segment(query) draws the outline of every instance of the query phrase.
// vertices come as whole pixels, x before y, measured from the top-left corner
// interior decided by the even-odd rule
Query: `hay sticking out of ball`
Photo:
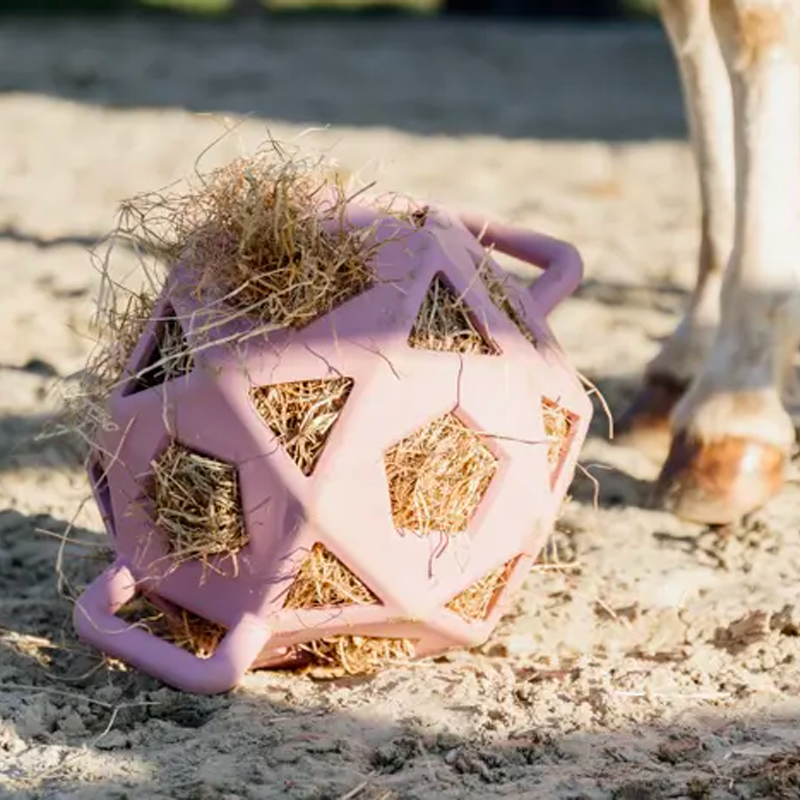
[[[257,411],[269,426],[285,450],[306,476],[311,475],[339,415],[354,385],[351,378],[334,378],[292,382],[260,387],[251,390],[251,399]]]
[[[227,632],[224,627],[204,619],[184,609],[177,609],[173,612],[166,613],[145,597],[141,596],[130,601],[117,611],[117,616],[134,626],[141,628],[156,637],[176,645],[200,658],[205,659],[213,655],[222,639]]]
[[[212,556],[234,557],[248,541],[244,523],[237,471],[232,465],[192,451],[173,442],[161,457],[152,462],[152,497],[155,526],[163,533],[168,554],[178,563],[198,558],[206,565]]]
[[[524,310],[518,295],[518,286],[510,290],[509,286],[512,275],[499,276],[491,264],[491,254],[487,252],[483,260],[477,267],[478,274],[494,304],[505,313],[520,332],[532,345],[536,346],[536,338],[526,323]]]
[[[554,474],[557,472],[570,439],[575,420],[573,414],[559,404],[545,397],[542,401],[542,409],[547,446],[547,454],[548,462]]]
[[[208,305],[214,305],[227,322],[244,314],[267,331],[285,328],[301,328],[369,288],[375,279],[373,256],[378,245],[370,239],[371,230],[344,225],[345,207],[349,199],[338,176],[318,162],[288,157],[286,150],[274,143],[250,159],[240,159],[204,177],[198,189],[181,196],[164,196],[157,193],[139,196],[127,208],[127,222],[135,237],[160,250],[171,260],[181,259],[192,266],[197,276],[197,296]]]
[[[304,669],[315,678],[333,678],[346,676],[367,675],[389,666],[405,662],[414,657],[414,646],[409,639],[343,635],[325,638],[302,644],[299,649],[308,660]]]
[[[398,529],[426,535],[434,531],[445,534],[455,534],[465,530],[484,495],[498,467],[497,459],[477,435],[452,414],[446,414],[418,430],[392,447],[385,455],[385,462],[393,520]]]
[[[315,543],[302,565],[287,594],[283,609],[306,609],[352,605],[371,605],[380,604],[377,596],[338,559],[320,543]]]
[[[436,351],[490,355],[498,355],[498,350],[479,330],[474,323],[473,316],[464,300],[458,296],[445,281],[442,275],[435,275],[418,314],[408,341],[411,347]]]
[[[371,187],[348,194],[338,172],[324,161],[301,157],[272,139],[253,155],[207,173],[196,172],[196,178],[177,188],[141,194],[121,204],[117,229],[105,240],[106,252],[93,254],[101,279],[100,295],[92,326],[98,340],[79,381],[64,385],[67,422],[58,431],[76,433],[92,448],[99,430],[112,424],[107,409],[109,397],[126,377],[130,357],[175,264],[194,269],[194,293],[204,307],[203,321],[193,325],[191,355],[205,348],[219,335],[219,326],[247,318],[248,333],[235,334],[228,343],[234,347],[247,337],[264,335],[279,328],[301,328],[369,288],[375,280],[375,256],[381,244],[373,237],[375,225],[357,228],[345,224],[346,204]],[[141,287],[133,288],[114,279],[115,251],[120,245],[135,252],[141,261]],[[416,216],[394,209],[395,197],[375,206],[379,217],[394,217],[409,233],[424,220],[424,209]]]
[[[460,616],[467,622],[480,621],[485,620],[516,565],[517,559],[512,560],[500,566],[472,584],[446,604],[446,607]]]

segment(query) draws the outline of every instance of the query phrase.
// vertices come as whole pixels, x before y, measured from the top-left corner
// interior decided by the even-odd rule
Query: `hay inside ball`
[[[283,609],[308,609],[349,605],[372,605],[380,602],[374,593],[322,544],[316,543],[304,561],[287,594]]]
[[[547,458],[554,478],[561,463],[563,455],[568,447],[574,424],[574,416],[562,406],[549,398],[542,398],[542,410],[547,446]]]
[[[446,607],[460,616],[467,622],[482,621],[487,617],[493,605],[495,599],[503,589],[518,559],[514,559],[500,566],[472,584],[446,604]]]
[[[534,335],[524,320],[524,314],[520,300],[516,295],[518,291],[517,287],[510,288],[511,275],[500,277],[491,266],[488,252],[486,258],[477,266],[477,271],[493,303],[505,313],[523,336],[533,345],[537,343]]]
[[[251,392],[251,399],[257,411],[267,423],[285,450],[307,477],[311,475],[321,454],[330,433],[353,387],[354,381],[348,378],[337,378],[293,382],[255,388]]]
[[[436,419],[396,444],[385,455],[385,466],[388,482],[393,520],[398,529],[425,535],[435,532],[452,535],[465,531],[498,468],[498,460],[480,437],[451,413]]]
[[[445,352],[499,355],[498,350],[479,329],[467,305],[444,280],[442,276],[437,275],[434,279],[417,316],[409,340],[409,345],[414,348]]]
[[[413,643],[407,639],[341,635],[316,640],[300,646],[300,650],[306,658],[305,671],[313,677],[322,678],[334,678],[346,676],[368,675],[389,666],[409,661],[414,655]]]
[[[161,609],[145,597],[141,596],[130,601],[117,611],[117,615],[132,626],[139,627],[156,637],[174,644],[204,660],[212,655],[227,632],[225,628],[202,618],[183,609],[178,609],[168,612]]]
[[[212,556],[234,557],[248,542],[239,488],[237,470],[231,465],[193,451],[173,442],[158,460],[153,462],[151,483],[154,524],[163,534],[167,551],[178,564],[195,558],[207,565]]]

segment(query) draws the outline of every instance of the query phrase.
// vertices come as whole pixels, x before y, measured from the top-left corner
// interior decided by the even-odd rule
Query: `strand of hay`
[[[283,609],[307,609],[348,605],[373,605],[379,603],[379,599],[345,565],[320,543],[315,543],[300,569],[287,594]]]
[[[491,266],[491,249],[485,255],[483,260],[477,267],[478,274],[486,289],[493,303],[505,313],[520,332],[532,345],[536,346],[536,338],[526,323],[524,311],[521,303],[518,298],[512,298],[512,294],[507,285],[512,275],[507,275],[501,278]]]
[[[255,388],[250,393],[251,399],[260,415],[267,423],[286,451],[306,476],[311,475],[332,429],[355,383],[349,378],[337,378],[293,382]]]
[[[446,607],[456,613],[468,622],[485,620],[493,603],[506,583],[516,563],[517,559],[512,560],[500,566],[472,584],[446,604]]]
[[[316,678],[331,678],[371,674],[388,666],[409,661],[414,655],[414,646],[410,640],[398,638],[385,638],[345,635],[339,635],[301,644],[298,649],[309,658],[304,670]]]
[[[145,597],[140,596],[130,601],[117,611],[117,616],[134,626],[143,628],[152,635],[176,645],[200,658],[206,659],[212,655],[227,632],[225,628],[202,618],[184,609],[175,614],[165,613]]]
[[[161,457],[152,463],[152,499],[154,507],[154,523],[164,534],[167,551],[178,563],[199,558],[206,565],[210,557],[216,555],[235,556],[247,543],[248,537],[245,529],[236,469],[231,465],[189,450],[173,442]]]
[[[436,351],[493,355],[498,355],[497,349],[482,335],[473,322],[471,313],[465,302],[446,284],[441,275],[437,275],[432,282],[418,314],[408,341],[411,347]]]
[[[572,414],[559,404],[547,398],[542,398],[542,409],[545,433],[548,446],[547,456],[549,464],[552,470],[556,470],[560,464],[565,448],[571,434],[574,422]]]
[[[497,469],[498,461],[481,439],[452,414],[446,414],[425,426],[397,444],[385,454],[385,465],[388,481],[392,513],[395,526],[403,530],[413,530],[422,535],[435,531],[447,534],[454,534],[465,530]]]

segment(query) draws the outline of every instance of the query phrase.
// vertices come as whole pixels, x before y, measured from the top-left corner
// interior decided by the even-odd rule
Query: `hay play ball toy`
[[[146,195],[125,206],[121,234],[165,263],[158,282],[120,302],[109,279],[99,324],[103,341],[87,367],[81,391],[73,403],[85,438],[93,444],[86,466],[116,558],[75,603],[74,622],[80,637],[106,653],[187,692],[214,693],[231,689],[252,667],[300,667],[332,675],[365,673],[389,664],[484,642],[548,538],[571,478],[591,416],[591,403],[548,328],[547,315],[581,282],[582,264],[573,247],[540,234],[426,208],[349,196],[328,172],[269,152],[207,175],[198,189],[179,196]],[[494,249],[545,270],[529,289],[502,271],[493,258]]]

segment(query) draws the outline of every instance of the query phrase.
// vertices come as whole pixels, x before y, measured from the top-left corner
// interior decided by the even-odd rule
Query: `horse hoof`
[[[779,492],[783,484],[787,455],[776,446],[749,439],[730,437],[705,443],[681,431],[673,437],[669,453],[655,485],[652,500],[652,506],[668,511],[685,520],[706,524],[728,524],[736,522],[749,513],[758,509]]]
[[[656,374],[646,376],[640,389],[632,402],[620,417],[616,426],[615,439],[617,443],[637,449],[654,461],[662,464],[669,452],[671,441],[670,416],[673,409],[683,395],[687,385],[666,375]]]

